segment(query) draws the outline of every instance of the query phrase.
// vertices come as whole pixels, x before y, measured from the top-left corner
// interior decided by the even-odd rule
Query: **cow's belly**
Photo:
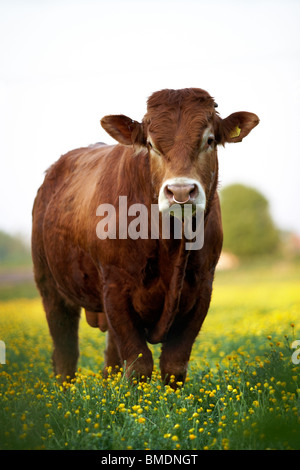
[[[60,248],[62,251],[59,257],[57,251],[49,250],[47,254],[47,258],[48,264],[59,291],[71,302],[92,312],[99,312],[103,311],[102,291],[103,289],[101,276],[95,265],[88,254],[78,246],[74,247],[69,244],[67,245],[61,245]]]

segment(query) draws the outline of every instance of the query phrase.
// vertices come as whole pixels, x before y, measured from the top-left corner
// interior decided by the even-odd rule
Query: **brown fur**
[[[78,328],[80,309],[85,308],[88,323],[104,331],[108,329],[108,339],[105,354],[105,366],[126,365],[128,377],[133,371],[140,377],[151,377],[153,361],[147,342],[163,342],[160,363],[162,378],[168,381],[171,374],[175,376],[175,382],[185,380],[191,349],[209,308],[215,268],[222,248],[222,227],[219,200],[216,190],[218,179],[217,144],[239,141],[258,123],[258,117],[250,113],[236,113],[223,120],[216,113],[213,99],[203,89],[165,90],[155,93],[149,98],[147,112],[141,124],[124,116],[106,116],[100,123],[122,145],[110,146],[96,145],[72,151],[63,156],[47,171],[44,182],[38,191],[33,210],[32,252],[36,282],[41,294],[54,345],[53,360],[56,373],[61,374],[63,379],[74,376],[78,357]],[[149,239],[125,240],[99,239],[96,234],[97,223],[96,210],[100,203],[111,203],[117,208],[119,195],[127,195],[129,205],[139,202],[148,206],[156,202],[162,181],[175,176],[183,176],[197,179],[205,189],[206,199],[204,247],[190,252],[184,250],[184,240],[153,240]],[[199,156],[203,132],[210,125],[217,141],[208,153]],[[238,125],[242,129],[239,138],[230,136],[232,129]],[[150,135],[160,156],[148,147],[147,139]]]

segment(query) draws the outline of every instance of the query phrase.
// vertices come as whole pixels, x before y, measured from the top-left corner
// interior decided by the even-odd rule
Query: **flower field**
[[[136,449],[147,450],[276,449],[300,449],[300,364],[292,358],[292,342],[300,339],[300,284],[297,275],[271,278],[252,274],[251,278],[240,276],[230,279],[217,275],[211,308],[192,352],[187,381],[175,391],[161,382],[158,369],[159,347],[152,347],[156,365],[152,380],[148,383],[131,383],[124,379],[122,371],[105,379],[102,375],[105,334],[88,326],[83,315],[80,327],[80,362],[76,378],[63,387],[53,375],[51,365],[51,341],[40,299],[13,299],[0,302],[0,338],[6,345],[6,364],[0,365],[0,449],[98,449],[121,450]]]

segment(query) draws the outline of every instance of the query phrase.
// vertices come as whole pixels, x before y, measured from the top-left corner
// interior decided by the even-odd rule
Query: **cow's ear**
[[[256,114],[248,112],[237,112],[230,115],[224,119],[220,119],[218,124],[217,137],[218,143],[225,144],[226,142],[231,143],[241,142],[259,122],[259,118]]]
[[[102,118],[100,122],[102,126],[108,134],[120,143],[124,145],[143,145],[144,141],[143,130],[142,124],[124,115],[109,115]]]

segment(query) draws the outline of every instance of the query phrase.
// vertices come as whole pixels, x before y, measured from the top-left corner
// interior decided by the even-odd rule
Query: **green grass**
[[[28,281],[15,284],[7,283],[0,285],[0,301],[3,301],[13,299],[19,299],[26,298],[33,299],[38,297],[38,291],[33,281]]]
[[[122,372],[104,379],[102,373],[105,335],[87,325],[83,317],[80,326],[80,344],[81,354],[78,373],[74,381],[63,388],[52,374],[50,360],[52,347],[40,299],[13,299],[0,302],[0,339],[6,342],[6,365],[0,365],[0,449],[101,449],[118,450],[139,449],[143,450],[260,449],[300,449],[300,400],[300,364],[293,364],[291,343],[300,337],[299,310],[299,269],[295,266],[290,269],[277,265],[277,269],[264,266],[241,268],[229,273],[218,272],[210,311],[193,349],[186,384],[176,391],[162,384],[158,369],[159,347],[152,347],[155,360],[155,370],[150,383],[132,383],[124,379]]]

